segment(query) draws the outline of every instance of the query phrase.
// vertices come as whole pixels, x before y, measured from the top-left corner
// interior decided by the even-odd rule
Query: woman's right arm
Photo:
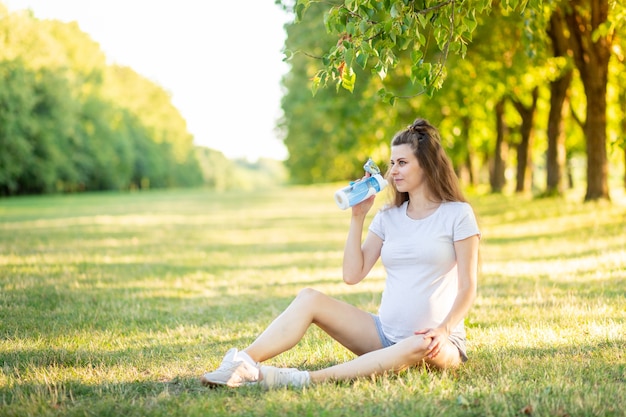
[[[347,284],[352,285],[359,283],[367,275],[374,265],[380,255],[383,241],[380,237],[370,231],[362,245],[362,234],[367,213],[373,204],[374,197],[371,198],[353,207],[350,226],[344,250],[343,267],[343,279]]]

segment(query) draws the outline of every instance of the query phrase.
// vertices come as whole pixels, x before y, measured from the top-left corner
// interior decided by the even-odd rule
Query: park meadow
[[[229,347],[246,347],[289,303],[302,287],[312,287],[375,313],[384,283],[384,271],[379,262],[365,281],[353,287],[342,283],[341,261],[351,213],[337,209],[332,197],[337,184],[296,186],[244,193],[184,190],[39,196],[0,199],[0,416],[559,416],[626,416],[626,198],[623,188],[611,189],[613,202],[583,203],[583,194],[575,190],[560,198],[535,198],[511,194],[468,193],[482,232],[478,297],[466,321],[469,361],[456,371],[437,372],[418,367],[403,372],[346,382],[266,391],[255,385],[236,389],[207,389],[198,382],[201,374],[216,367]],[[353,355],[313,326],[297,347],[269,361],[271,365],[316,369],[351,359]]]

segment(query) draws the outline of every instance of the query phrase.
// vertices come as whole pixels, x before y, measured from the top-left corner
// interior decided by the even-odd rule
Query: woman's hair
[[[441,138],[437,129],[424,119],[418,118],[409,126],[395,135],[391,142],[391,147],[406,144],[410,146],[424,173],[428,187],[437,202],[467,202],[460,188],[458,179],[451,162],[441,144]],[[391,185],[391,204],[398,207],[410,198],[407,192],[398,192],[389,174],[390,168],[386,175]]]

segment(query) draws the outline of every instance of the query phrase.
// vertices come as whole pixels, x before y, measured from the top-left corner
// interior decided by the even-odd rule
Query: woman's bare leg
[[[382,348],[375,323],[370,314],[351,305],[335,299],[315,290],[307,288],[301,291],[298,295],[282,314],[278,316],[262,334],[248,347],[244,350],[254,361],[261,362],[276,356],[294,346],[300,341],[311,324],[315,324],[344,346],[356,354],[360,355]]]
[[[320,382],[328,380],[342,380],[353,379],[358,377],[375,375],[387,372],[397,372],[409,367],[425,362],[436,367],[443,369],[458,366],[461,362],[459,351],[451,342],[447,342],[436,357],[432,359],[426,357],[428,346],[431,340],[426,340],[420,335],[414,335],[392,346],[364,354],[350,361],[321,370],[309,372],[312,382]]]

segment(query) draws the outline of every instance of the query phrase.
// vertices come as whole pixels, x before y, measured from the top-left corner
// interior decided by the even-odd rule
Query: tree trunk
[[[624,98],[623,105],[622,109],[623,109],[622,121],[621,122],[622,150],[624,154],[624,162],[623,185],[626,190],[626,93],[623,93],[622,96]]]
[[[493,161],[493,166],[491,172],[491,191],[494,193],[502,192],[505,184],[506,157],[508,149],[505,139],[509,130],[504,119],[505,101],[504,98],[497,103],[495,108],[496,118],[496,128],[497,132],[495,149]]]
[[[573,73],[571,70],[550,84],[550,106],[547,131],[548,144],[547,153],[547,174],[546,193],[550,195],[559,195],[563,193],[565,188],[564,178],[566,159],[564,120],[569,108],[569,86],[572,79]]]
[[[468,183],[472,186],[478,185],[478,176],[475,170],[476,170],[474,161],[475,157],[475,153],[473,148],[471,145],[470,137],[471,119],[469,116],[463,116],[461,120],[462,126],[462,134],[463,140],[466,145],[465,164],[467,169],[468,179]]]
[[[520,101],[514,98],[513,103],[522,119],[522,124],[520,129],[521,133],[521,141],[517,148],[517,175],[516,192],[523,193],[531,191],[532,185],[532,149],[534,138],[534,119],[536,111],[539,90],[536,86],[532,92],[532,101],[530,106],[526,106]]]
[[[587,189],[585,197],[585,201],[604,199],[610,200],[608,185],[608,168],[606,144],[606,122],[605,118],[606,106],[606,102],[599,100],[589,101],[589,107],[587,113],[587,120],[585,133],[587,140]]]
[[[620,126],[621,130],[620,135],[621,138],[619,142],[623,152],[624,152],[624,189],[626,189],[626,91],[622,88],[618,95],[619,106],[622,110],[622,121],[620,122]]]
[[[564,122],[569,106],[569,88],[574,72],[570,69],[565,69],[559,78],[550,83],[550,106],[548,119],[547,134],[548,144],[546,156],[547,173],[546,190],[546,195],[562,195],[565,189],[564,177],[566,169],[566,156]],[[550,19],[550,25],[547,32],[552,42],[553,54],[556,58],[567,56],[569,47],[565,32],[563,17],[560,9],[556,9]]]
[[[613,33],[597,36],[594,42],[594,32],[599,26],[607,21],[609,8],[608,0],[572,0],[566,4],[565,16],[570,33],[570,40],[576,65],[580,73],[587,101],[586,118],[584,125],[584,131],[586,139],[587,165],[587,186],[585,201],[604,199],[610,200],[608,184],[608,162],[606,144],[607,139],[606,128],[606,90],[608,79],[608,65],[611,54],[611,47],[613,39]]]
[[[567,181],[568,179],[567,185],[569,189],[573,189],[574,187],[574,180],[573,169],[571,165],[571,161],[570,159],[566,159],[566,163]]]

